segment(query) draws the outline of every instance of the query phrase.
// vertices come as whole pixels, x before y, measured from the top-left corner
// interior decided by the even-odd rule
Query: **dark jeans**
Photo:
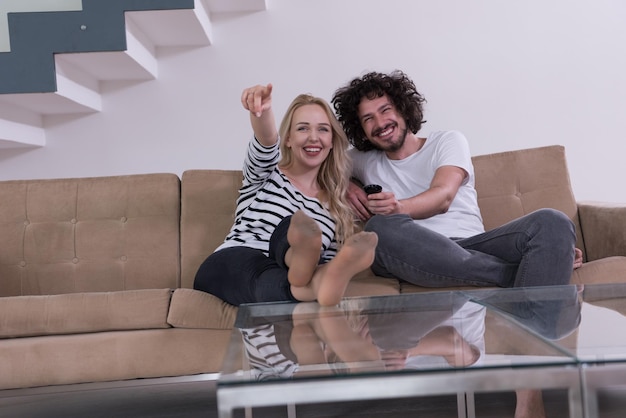
[[[394,277],[418,285],[428,287],[445,287],[469,285],[480,286],[518,287],[566,284],[570,282],[573,268],[575,240],[575,229],[570,219],[560,211],[549,209],[541,209],[519,218],[493,230],[464,239],[452,239],[432,231],[417,224],[407,215],[374,216],[367,223],[364,229],[378,233],[378,244],[372,269],[375,274],[386,277]]]
[[[286,217],[278,224],[270,239],[269,258],[260,250],[241,246],[226,248],[213,253],[203,262],[196,274],[193,288],[215,295],[230,304],[237,306],[244,303],[284,301],[296,301],[291,292],[287,274],[288,268],[284,262],[284,257],[289,247],[287,240],[287,231],[292,217]]]

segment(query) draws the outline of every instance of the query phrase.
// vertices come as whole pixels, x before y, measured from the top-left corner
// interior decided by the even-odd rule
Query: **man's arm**
[[[443,166],[438,168],[428,190],[410,198],[398,200],[392,192],[386,191],[368,196],[367,209],[374,214],[389,214],[402,213],[407,214],[414,219],[424,219],[447,212],[458,191],[467,175],[465,170],[456,166]]]

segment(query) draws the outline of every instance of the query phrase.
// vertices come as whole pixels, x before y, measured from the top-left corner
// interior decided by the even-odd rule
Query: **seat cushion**
[[[171,293],[171,289],[145,289],[128,291],[83,293],[56,295],[21,296],[0,298],[0,338],[43,336],[47,335],[88,333],[105,331],[158,328],[168,328],[167,319]]]
[[[170,309],[167,320],[170,325],[177,328],[223,329],[224,330],[229,330],[233,328],[237,312],[237,308],[208,293],[193,289],[179,288],[174,291]]]
[[[613,256],[584,263],[583,266],[573,271],[571,282],[575,284],[587,284],[610,283],[626,283],[626,257],[622,256]]]
[[[376,276],[370,269],[366,269],[354,277],[349,283],[344,296],[347,297],[358,297],[384,295],[394,295],[400,293],[400,283],[395,279]]]

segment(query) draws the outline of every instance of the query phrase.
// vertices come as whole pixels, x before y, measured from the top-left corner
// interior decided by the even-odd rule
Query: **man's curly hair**
[[[373,99],[387,95],[401,116],[405,119],[408,128],[414,135],[420,130],[422,123],[427,122],[423,118],[423,103],[427,101],[417,90],[412,80],[400,70],[396,70],[389,74],[370,72],[359,78],[355,78],[346,86],[338,89],[334,94],[331,102],[351,144],[360,151],[368,151],[376,148],[367,138],[358,115],[358,107],[362,98]]]

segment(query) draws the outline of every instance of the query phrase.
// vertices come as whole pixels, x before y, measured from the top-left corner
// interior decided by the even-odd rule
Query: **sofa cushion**
[[[400,284],[397,279],[388,278],[377,276],[368,268],[355,276],[349,283],[345,292],[345,297],[360,297],[367,296],[390,295],[400,294]]]
[[[180,179],[174,174],[148,174],[89,178],[0,181],[0,292],[0,296],[45,295],[84,292],[97,292],[155,288],[174,288],[179,286],[179,247]]]
[[[475,172],[478,201],[486,230],[490,230],[507,222],[542,208],[552,208],[562,211],[574,222],[577,233],[577,246],[584,250],[576,203],[571,186],[564,147],[558,145],[548,146],[476,156],[472,158]]]
[[[188,170],[183,173],[181,183],[181,275],[181,288],[192,288],[195,275],[201,263],[222,243],[233,223],[239,189],[242,184],[242,170]]]
[[[90,382],[115,381],[140,378],[153,378],[218,372],[233,330],[180,329],[168,328],[130,331],[119,331],[9,339],[0,341],[0,390],[6,389],[53,385],[61,385]],[[93,409],[98,405],[85,405],[84,414],[69,414],[68,416],[87,416],[99,415]],[[179,410],[165,415],[178,416],[185,414]],[[42,411],[35,416],[53,416]],[[119,414],[131,417],[133,414]],[[184,396],[183,391],[177,394]]]
[[[587,284],[610,283],[624,283],[626,279],[626,257],[622,256],[613,256],[584,263],[580,268],[574,270],[571,282],[574,284]]]
[[[167,316],[171,293],[171,289],[148,289],[114,292],[101,292],[39,296],[21,296],[0,298],[0,338],[39,336],[58,334],[72,334],[119,330],[167,328]]]
[[[596,260],[611,256],[626,255],[626,217],[626,205],[622,204],[605,202],[594,202],[588,201],[578,203],[578,207],[582,234],[584,238],[587,261]]]
[[[183,288],[180,288],[175,290],[172,296],[171,305],[167,319],[168,324],[174,327],[185,328],[225,329],[229,330],[233,328],[237,312],[237,308],[208,293],[196,290]]]

